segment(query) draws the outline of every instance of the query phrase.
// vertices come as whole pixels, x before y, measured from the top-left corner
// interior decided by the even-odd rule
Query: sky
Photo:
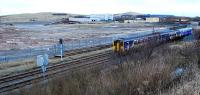
[[[167,14],[179,16],[189,16],[191,17],[200,16],[200,0],[0,0],[0,15],[8,15],[13,14],[28,13],[49,12],[62,12],[66,13],[83,14],[95,14],[112,13],[135,12],[147,14]]]

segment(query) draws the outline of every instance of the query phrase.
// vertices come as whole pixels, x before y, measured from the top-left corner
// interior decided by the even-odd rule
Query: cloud
[[[193,0],[195,1],[189,0],[0,0],[0,14],[6,14],[25,13],[46,12],[57,12],[78,13],[83,14],[104,13],[118,13],[130,11],[143,13],[156,14],[172,14],[177,15],[194,16],[199,15],[200,17],[200,13],[198,13],[198,9],[200,9],[200,1],[198,0]]]

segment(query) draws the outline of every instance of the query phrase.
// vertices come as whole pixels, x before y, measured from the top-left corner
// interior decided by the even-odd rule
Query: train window
[[[118,41],[114,41],[114,46],[116,46],[117,42]]]
[[[123,46],[123,41],[120,41],[120,46]]]

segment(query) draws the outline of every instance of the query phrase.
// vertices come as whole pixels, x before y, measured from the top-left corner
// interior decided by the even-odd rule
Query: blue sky
[[[0,15],[16,14],[23,13],[27,13],[48,12],[64,12],[68,13],[85,14],[109,13],[113,13],[132,12],[136,12],[148,14],[170,14],[180,16],[200,16],[200,10],[199,12],[200,6],[200,0],[0,0]]]

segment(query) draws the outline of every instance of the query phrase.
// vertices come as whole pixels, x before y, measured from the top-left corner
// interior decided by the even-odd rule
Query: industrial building
[[[190,18],[184,17],[179,17],[171,15],[157,15],[145,14],[141,15],[143,14],[138,15],[126,14],[119,15],[118,13],[118,15],[108,14],[92,14],[88,16],[78,16],[69,18],[69,21],[81,23],[100,23],[105,22],[116,21],[124,23],[139,23],[137,22],[146,23],[144,22],[151,23],[188,23],[190,20]]]
[[[126,23],[129,22],[133,22],[130,20],[135,20],[136,16],[134,15],[126,14],[122,14],[124,15],[116,15],[114,16],[114,20],[117,21]]]
[[[147,19],[146,17],[146,22],[153,23],[160,22],[160,18],[158,17],[148,17]]]
[[[134,23],[136,21],[132,20],[124,20],[124,23]]]
[[[91,14],[90,17],[91,21],[94,21],[92,22],[97,21],[113,21],[114,17],[113,18],[113,14]]]
[[[188,17],[177,17],[173,16],[175,17],[169,17],[161,19],[161,22],[168,23],[179,23],[186,24],[190,22],[190,18]]]
[[[86,23],[90,23],[91,21],[91,19],[89,18],[84,17],[86,18],[75,18],[71,17],[70,16],[69,21],[73,22]]]
[[[79,16],[71,17],[70,16],[69,21],[83,23],[98,23],[106,21],[113,21],[113,15],[111,14],[93,14],[89,16]]]
[[[162,20],[162,19],[170,17],[175,17],[172,15],[158,15],[144,14],[138,14],[134,15],[130,14],[122,14],[124,15],[119,15],[121,16],[117,15],[115,16],[114,19],[116,21],[127,23],[141,22],[145,22],[154,23],[161,22]]]

